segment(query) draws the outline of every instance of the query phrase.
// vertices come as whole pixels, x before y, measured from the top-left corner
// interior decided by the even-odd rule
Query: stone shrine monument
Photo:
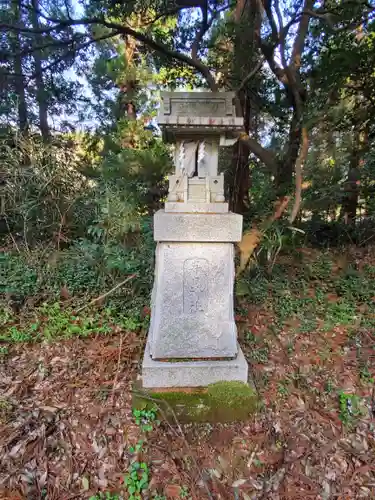
[[[142,384],[144,388],[199,387],[220,381],[236,381],[247,382],[248,370],[246,361],[238,343],[233,307],[234,265],[234,242],[240,242],[242,235],[242,216],[229,212],[224,196],[224,174],[218,175],[218,162],[219,146],[232,144],[243,125],[243,118],[235,116],[234,93],[190,92],[163,93],[159,121],[165,140],[175,145],[174,155],[175,173],[169,177],[169,194],[164,209],[157,212],[154,217],[154,238],[157,242],[155,275],[151,307],[151,321],[142,369]]]

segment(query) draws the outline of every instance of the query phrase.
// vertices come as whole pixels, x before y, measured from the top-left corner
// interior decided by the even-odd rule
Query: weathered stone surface
[[[219,144],[228,144],[228,139],[238,135],[243,125],[243,118],[237,116],[234,104],[234,93],[179,93],[163,93],[159,117],[164,139],[176,143],[174,155],[175,174],[170,176],[168,199],[165,210],[161,210],[154,215],[154,237],[157,242],[155,277],[152,295],[152,311],[148,342],[143,365],[143,387],[197,387],[220,381],[247,381],[247,365],[242,353],[238,353],[236,329],[233,310],[234,254],[233,243],[242,240],[242,216],[228,212],[228,205],[225,201],[223,175],[218,175]]]
[[[158,121],[162,123],[162,116],[191,117],[200,116],[209,118],[226,116],[231,117],[237,116],[234,104],[235,92],[229,92],[161,92],[162,101]]]
[[[230,360],[187,361],[174,362],[156,361],[151,358],[150,353],[150,343],[148,342],[146,347],[142,370],[142,387],[147,388],[195,387],[204,387],[212,383],[223,381],[238,381],[248,383],[248,366],[242,351],[238,346],[237,358]]]
[[[228,203],[195,203],[191,202],[187,203],[179,202],[165,202],[165,212],[168,213],[228,213]]]
[[[169,213],[164,210],[159,210],[154,217],[154,237],[155,241],[194,242],[194,241],[205,242],[237,242],[241,241],[242,235],[242,216],[231,212],[218,214],[216,213],[202,213],[198,214],[190,213]]]
[[[234,358],[237,353],[237,333],[234,320],[233,305],[234,255],[233,244],[227,243],[159,243],[156,250],[156,261],[155,278],[152,299],[152,311],[149,335],[151,355],[155,359],[194,358]]]
[[[196,177],[190,178],[180,173],[179,174],[169,176],[169,191],[167,200],[173,202],[196,203],[211,203],[224,202],[224,176],[210,176],[202,178]]]
[[[242,116],[237,116],[234,104],[235,93],[231,92],[163,92],[161,95],[162,100],[158,117],[158,121],[163,131],[163,137],[165,141],[174,142],[183,134],[200,134],[201,137],[217,136],[236,137],[243,128],[243,120]]]

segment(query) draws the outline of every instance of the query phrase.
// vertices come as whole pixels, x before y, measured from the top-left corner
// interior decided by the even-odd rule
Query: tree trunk
[[[33,54],[35,70],[36,96],[38,105],[39,123],[39,127],[44,141],[47,142],[50,137],[50,131],[48,123],[48,113],[47,96],[44,84],[42,70],[42,55],[41,50],[35,50]],[[32,0],[31,22],[34,30],[39,30],[40,28],[38,13],[39,7],[39,0]],[[35,41],[36,45],[42,45],[43,41],[40,35],[35,35]]]
[[[294,113],[290,126],[288,143],[287,148],[281,159],[277,163],[277,170],[275,178],[275,188],[278,196],[283,196],[288,194],[292,185],[295,165],[299,152],[301,140],[301,129],[299,121]]]
[[[345,224],[351,225],[355,223],[358,207],[358,202],[360,193],[361,177],[361,171],[362,155],[367,152],[369,147],[368,130],[368,123],[366,129],[355,133],[353,141],[353,147],[348,175],[348,176],[344,184],[344,191],[342,203],[342,209],[341,214],[344,220]],[[361,125],[357,124],[358,128]]]
[[[236,27],[234,46],[233,69],[234,85],[237,89],[242,82],[251,71],[256,63],[257,53],[256,47],[257,47],[255,34],[260,25],[260,20],[256,0],[237,0],[234,16]],[[239,141],[233,148],[231,171],[228,177],[229,206],[231,211],[243,214],[249,207],[250,170],[249,165],[250,148],[248,143],[244,141]],[[244,129],[247,135],[252,127],[252,107],[250,97],[249,86],[253,85],[250,80],[242,91],[239,99],[244,120]]]
[[[12,50],[14,54],[14,86],[17,97],[18,120],[20,131],[27,134],[28,126],[28,118],[25,88],[25,81],[23,73],[21,51],[20,33],[15,32],[12,38]],[[13,0],[13,11],[15,22],[21,26],[23,25],[20,9],[20,0]]]
[[[125,47],[126,71],[123,81],[119,82],[120,90],[118,98],[118,110],[119,114],[118,119],[122,119],[125,117],[130,122],[135,122],[137,118],[136,100],[137,98],[138,84],[136,79],[136,75],[134,59],[136,55],[136,42],[133,38],[125,36],[123,39]],[[122,141],[122,146],[128,148],[136,148],[136,140],[134,136],[136,132],[134,128],[129,124]]]
[[[241,141],[237,141],[233,148],[231,169],[228,189],[229,195],[229,207],[231,211],[242,214],[249,208],[249,199],[250,179],[249,160],[250,150],[246,142]]]

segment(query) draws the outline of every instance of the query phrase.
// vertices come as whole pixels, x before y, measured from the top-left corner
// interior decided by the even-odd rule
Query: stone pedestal
[[[233,310],[234,262],[234,242],[240,240],[242,232],[242,217],[237,214],[169,213],[161,210],[154,216],[154,235],[157,240],[155,278],[152,296],[152,311],[148,342],[143,365],[143,387],[190,387],[205,386],[211,383],[223,380],[247,381],[247,364],[237,344],[237,334]]]

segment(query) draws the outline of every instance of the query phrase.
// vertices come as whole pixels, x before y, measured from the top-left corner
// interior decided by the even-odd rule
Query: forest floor
[[[364,250],[350,249],[347,254],[330,254],[304,249],[297,261],[282,256],[278,264],[283,271],[281,277],[268,282],[259,278],[241,284],[237,318],[240,340],[251,366],[252,375],[263,404],[259,412],[246,422],[231,424],[194,424],[175,426],[163,422],[148,429],[137,424],[132,413],[132,383],[139,372],[145,335],[114,327],[111,335],[99,335],[51,342],[2,344],[0,355],[0,499],[58,500],[98,498],[132,498],[124,479],[134,459],[145,473],[142,498],[243,499],[375,499],[375,248]]]

